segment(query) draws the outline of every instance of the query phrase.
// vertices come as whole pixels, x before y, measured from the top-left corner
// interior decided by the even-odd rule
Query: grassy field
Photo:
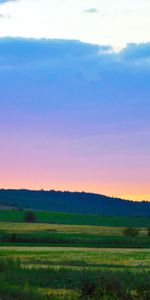
[[[105,217],[89,215],[81,215],[61,214],[41,212],[35,212],[36,216],[36,223],[24,223],[24,212],[16,211],[0,211],[0,299],[5,300],[89,300],[150,300],[150,237],[147,236],[147,229],[149,226],[149,218],[133,218]],[[126,226],[131,226],[140,228],[139,236],[134,237],[124,236],[123,231]]]
[[[0,297],[5,300],[19,299],[26,300],[34,300],[32,299],[44,300],[48,299],[57,300],[85,299],[110,300],[116,299],[121,300],[128,299],[148,300],[150,289],[150,254],[148,250],[102,249],[51,248],[39,247],[34,248],[28,247],[0,247]]]
[[[142,217],[130,217],[108,216],[93,215],[87,214],[75,214],[63,213],[45,212],[35,211],[36,218],[38,223],[62,224],[75,225],[82,225],[103,226],[124,227],[128,226],[135,227],[141,227],[145,228],[146,227],[150,227],[150,218]],[[24,211],[10,210],[0,210],[0,221],[15,222],[23,222],[24,216]]]
[[[34,223],[22,223],[4,222],[0,222],[0,240],[2,245],[29,245],[31,244],[35,246],[41,245],[54,246],[54,245],[61,246],[65,246],[72,247],[70,246],[83,247],[94,247],[101,248],[105,247],[114,248],[150,248],[150,237],[147,236],[147,232],[146,228],[141,228],[138,236],[134,237],[124,236],[123,231],[124,227],[97,226],[69,225]]]

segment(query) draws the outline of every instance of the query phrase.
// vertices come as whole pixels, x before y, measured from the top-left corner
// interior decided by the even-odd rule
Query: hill
[[[150,202],[136,202],[114,198],[108,197],[103,195],[88,193],[73,192],[49,191],[43,191],[19,190],[8,190],[0,189],[0,206],[4,205],[9,207],[15,207],[25,209],[33,209],[47,211],[72,213],[89,214],[109,215],[124,216],[150,216]]]

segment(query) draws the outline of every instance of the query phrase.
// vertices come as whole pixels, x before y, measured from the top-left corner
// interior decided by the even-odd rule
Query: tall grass
[[[137,273],[126,271],[116,271],[114,272],[106,270],[78,270],[80,269],[73,270],[70,268],[61,268],[57,269],[52,267],[45,268],[27,268],[20,260],[1,259],[0,264],[0,296],[4,299],[10,300],[14,299],[19,300],[45,300],[52,299],[50,300],[59,299],[68,300],[74,299],[91,300],[89,299],[98,300],[150,300],[150,272],[141,271]],[[67,292],[65,293],[58,293],[59,289]],[[51,292],[55,290],[55,294]]]

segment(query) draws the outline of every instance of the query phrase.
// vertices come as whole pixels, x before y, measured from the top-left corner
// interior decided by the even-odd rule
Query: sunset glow
[[[92,192],[136,200],[150,200],[150,82],[150,48],[149,37],[150,20],[148,13],[150,6],[149,1],[123,1],[117,0],[113,1],[76,1],[68,0],[60,1],[36,0],[27,1],[23,0],[11,1],[0,1],[0,145],[0,188],[49,189]]]

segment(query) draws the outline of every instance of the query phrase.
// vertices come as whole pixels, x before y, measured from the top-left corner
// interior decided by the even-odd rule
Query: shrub
[[[136,289],[138,297],[137,299],[140,300],[149,300],[150,298],[150,279],[149,275],[146,275],[145,273],[144,279],[140,280],[137,280],[136,285]]]
[[[1,272],[5,271],[6,267],[6,261],[1,259],[0,262],[0,272]]]
[[[101,273],[97,278],[87,277],[85,277],[81,284],[81,295],[80,299],[84,299],[84,300],[88,299],[97,300],[101,300],[105,299],[106,300],[127,300],[131,299],[130,295],[127,288],[126,287],[123,280],[116,274],[110,271],[104,272],[106,271],[102,272]]]
[[[138,235],[140,230],[137,228],[128,227],[123,230],[123,234],[126,236],[134,237]]]
[[[81,299],[85,299],[84,298],[86,299],[86,297],[92,297],[94,295],[96,288],[97,284],[94,278],[90,277],[89,277],[85,275],[86,276],[82,279],[81,284],[81,289],[80,287],[81,293]]]
[[[110,271],[111,272],[104,272],[99,278],[96,290],[95,291],[94,298],[95,300],[104,299],[108,300],[112,299],[117,300],[129,300],[130,298],[130,296],[126,287],[124,283],[124,280],[117,275],[119,274],[116,274]]]
[[[4,272],[4,271],[8,270],[10,271],[15,270],[19,268],[20,268],[21,264],[20,260],[18,259],[12,260],[14,259],[0,259],[0,272]]]
[[[12,233],[11,238],[11,242],[16,242],[16,233]]]
[[[147,234],[149,238],[150,236],[150,227],[148,228],[147,229]]]
[[[32,223],[36,222],[36,217],[34,213],[30,211],[26,211],[24,215],[24,221],[27,222]]]

